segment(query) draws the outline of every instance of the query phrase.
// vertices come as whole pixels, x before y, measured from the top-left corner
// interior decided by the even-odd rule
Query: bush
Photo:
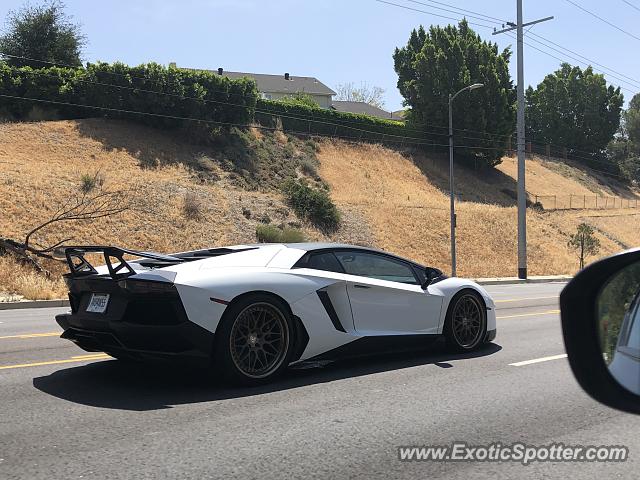
[[[319,178],[317,170],[317,162],[312,159],[308,158],[303,158],[300,162],[300,168],[302,173],[315,179]]]
[[[339,227],[340,219],[340,215],[337,208],[333,203],[327,191],[311,187],[305,182],[290,179],[283,184],[283,191],[287,199],[287,202],[293,209],[299,217],[309,221],[317,227],[325,231],[334,231]]]
[[[81,182],[80,189],[82,193],[87,194],[94,190],[97,187],[101,187],[105,181],[98,171],[97,173],[93,175],[86,173],[81,175]]]
[[[189,192],[184,196],[182,209],[185,217],[189,219],[196,220],[201,218],[202,209],[200,201],[197,195],[193,193]]]
[[[305,242],[304,233],[297,229],[288,227],[280,228],[274,225],[256,225],[256,237],[259,242],[264,243],[292,243]]]

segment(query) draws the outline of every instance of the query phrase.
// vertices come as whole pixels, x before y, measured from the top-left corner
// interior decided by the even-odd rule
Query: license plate
[[[92,294],[89,304],[86,310],[87,312],[98,313],[105,313],[109,300],[110,294]]]

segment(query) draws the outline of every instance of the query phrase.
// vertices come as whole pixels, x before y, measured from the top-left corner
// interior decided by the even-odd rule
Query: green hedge
[[[261,125],[269,127],[276,127],[280,121],[284,131],[324,136],[334,136],[357,140],[366,140],[386,142],[401,142],[403,137],[416,136],[416,132],[407,130],[403,122],[381,119],[366,115],[347,113],[326,109],[262,99],[258,99],[256,106],[255,118]]]
[[[180,126],[198,126],[198,122],[162,117],[160,115],[202,120],[201,126],[210,126],[214,123],[246,125],[254,121],[266,127],[282,127],[284,131],[324,136],[333,136],[356,140],[382,142],[416,142],[405,137],[421,138],[416,131],[407,128],[404,123],[365,115],[347,113],[304,105],[259,99],[255,82],[246,78],[231,80],[214,72],[169,68],[153,63],[132,67],[119,63],[104,63],[88,64],[86,68],[64,68],[54,67],[35,69],[28,67],[18,68],[0,61],[0,94],[60,103],[49,103],[0,97],[0,115],[21,119],[27,118],[35,105],[45,110],[54,111],[60,118],[77,118],[103,116],[128,119],[149,125],[173,128]],[[135,114],[131,112],[145,112],[152,115]]]
[[[115,111],[122,110],[197,119],[212,122],[246,124],[252,120],[258,93],[254,82],[247,79],[232,80],[210,72],[185,70],[165,67],[154,63],[132,67],[119,63],[109,64],[103,63],[91,64],[79,69],[53,67],[40,69],[33,69],[29,67],[16,68],[0,62],[0,93],[17,97],[24,97],[58,102],[62,104],[48,104],[0,97],[0,110],[18,119],[25,118],[34,105],[40,104],[42,108],[55,110],[61,117],[71,118],[103,116],[132,119],[138,122],[156,126],[172,127],[197,124],[197,122]],[[70,106],[63,103],[101,107],[105,109]]]

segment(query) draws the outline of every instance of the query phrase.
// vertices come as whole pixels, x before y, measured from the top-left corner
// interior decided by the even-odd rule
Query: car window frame
[[[332,250],[343,270],[344,266],[337,255],[337,253],[345,252],[358,253],[380,257],[389,260],[389,261],[398,263],[408,268],[414,279],[414,283],[400,282],[363,275],[352,274],[345,271],[343,273],[350,275],[382,281],[386,281],[403,285],[414,285],[421,286],[423,282],[422,283],[416,271],[415,264],[401,258],[383,252],[361,249],[337,248]]]

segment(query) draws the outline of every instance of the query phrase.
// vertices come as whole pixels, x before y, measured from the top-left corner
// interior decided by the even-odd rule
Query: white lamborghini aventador
[[[66,247],[64,252],[71,271],[66,276],[72,312],[55,317],[65,332],[61,335],[88,351],[103,351],[116,358],[141,360],[163,358],[189,359],[214,368],[235,383],[254,384],[271,380],[289,365],[308,360],[412,346],[426,346],[435,338],[443,335],[450,348],[466,352],[496,338],[496,321],[493,301],[484,289],[472,281],[444,276],[442,272],[375,249],[339,244],[302,243],[243,245],[186,252],[168,255],[101,246]],[[103,256],[105,265],[96,268],[88,261],[89,254]],[[125,260],[124,255],[138,257],[133,260]]]

